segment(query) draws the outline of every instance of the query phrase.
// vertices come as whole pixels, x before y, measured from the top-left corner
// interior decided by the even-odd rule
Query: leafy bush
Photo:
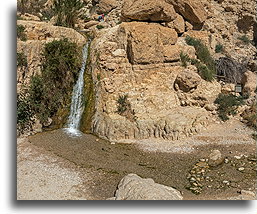
[[[67,105],[70,101],[71,92],[81,64],[80,60],[81,56],[79,52],[76,44],[68,41],[67,39],[62,39],[64,40],[54,41],[46,44],[45,48],[43,53],[44,59],[42,63],[42,76],[37,75],[31,78],[31,83],[29,89],[29,98],[33,112],[37,115],[37,117],[42,123],[46,121],[48,117],[51,117],[55,115],[59,109]]]
[[[222,44],[217,44],[215,47],[215,53],[219,53],[223,52],[224,48]]]
[[[18,51],[17,56],[17,66],[22,67],[27,67],[28,64],[27,59],[27,58],[23,52],[21,52],[19,53]]]
[[[25,93],[20,93],[18,94],[17,95],[17,123],[18,127],[17,127],[19,131],[23,130],[28,124],[30,120],[33,115],[33,111],[32,113],[30,102],[28,98]]]
[[[203,64],[199,64],[198,66],[197,64],[197,68],[200,75],[204,80],[208,81],[212,81],[214,78],[214,74],[212,70],[209,70],[207,66]]]
[[[79,16],[80,10],[84,7],[85,3],[79,0],[54,0],[52,9],[53,11],[54,16],[58,17],[57,18],[56,25],[58,26],[71,27],[73,28]]]
[[[97,25],[96,28],[99,29],[99,30],[104,28],[105,27],[101,25]]]
[[[182,63],[183,68],[184,67],[187,67],[187,63],[190,62],[190,59],[188,55],[183,53],[182,51],[180,54],[180,59]]]
[[[226,95],[227,94],[219,94],[218,98],[216,99],[214,103],[217,104],[218,104],[218,114],[221,119],[221,120],[225,121],[229,119],[228,115],[229,116],[232,115],[236,115],[236,111],[238,107],[244,103],[243,98],[240,96],[238,97],[234,95],[230,94]]]
[[[186,43],[189,45],[194,47],[196,51],[196,55],[197,57],[200,61],[202,65],[202,66],[197,66],[198,68],[198,72],[204,74],[202,77],[204,78],[207,77],[206,80],[208,81],[212,81],[214,78],[215,73],[216,75],[216,67],[214,59],[212,58],[210,53],[207,47],[203,44],[201,40],[195,39],[189,36],[188,35],[185,39]],[[203,67],[204,64],[207,68],[207,70],[204,66]]]
[[[27,39],[27,37],[25,33],[25,27],[22,25],[17,25],[17,37],[22,41],[26,41]]]
[[[251,40],[245,35],[238,37],[237,39],[241,41],[246,45],[250,44],[251,42]]]

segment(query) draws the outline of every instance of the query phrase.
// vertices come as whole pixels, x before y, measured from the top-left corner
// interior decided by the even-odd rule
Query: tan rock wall
[[[179,50],[188,50],[189,56],[195,57],[193,48],[186,45],[182,38],[173,42],[171,34],[165,32],[172,32],[170,28],[166,28],[158,24],[152,24],[132,22],[133,23],[124,23],[118,26],[104,30],[95,38],[92,44],[92,71],[96,94],[96,112],[94,116],[92,128],[95,133],[102,137],[113,141],[117,141],[156,138],[175,140],[198,132],[208,124],[210,120],[210,114],[204,109],[204,105],[211,102],[219,92],[214,83],[208,83],[200,78],[199,82],[199,86],[191,99],[193,101],[187,105],[182,106],[180,94],[175,88],[175,81],[178,74],[182,73],[185,69],[179,61]],[[117,101],[119,96],[128,94],[128,100],[134,113],[134,119],[130,119],[125,116],[120,115],[117,111],[118,106]],[[163,61],[164,49],[161,50],[157,49],[168,44],[170,48],[170,54],[175,56],[176,61],[172,62]],[[136,52],[136,60],[143,59],[145,61],[133,61],[137,63],[131,63],[130,52]],[[158,53],[151,52],[147,47],[141,45],[142,41],[150,45],[153,50],[158,50]],[[213,87],[211,94],[205,93],[206,87]],[[198,102],[201,93],[205,100],[203,104]],[[131,34],[134,34],[133,46],[129,47],[131,40]],[[150,33],[141,33],[143,30]],[[152,59],[161,59],[159,62]],[[147,31],[149,25],[151,30]],[[156,55],[152,58],[151,59],[151,55]],[[153,41],[153,34],[155,37]]]

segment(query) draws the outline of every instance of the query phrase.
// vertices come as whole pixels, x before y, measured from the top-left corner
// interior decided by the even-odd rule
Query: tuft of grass
[[[120,95],[117,101],[118,106],[117,111],[120,115],[121,114],[123,113],[131,107],[130,102],[129,104],[127,97],[128,99],[128,95],[126,94],[124,95]]]
[[[182,65],[182,66],[186,68],[187,67],[187,63],[190,62],[190,56],[189,58],[188,54],[184,54],[182,51],[180,54],[180,58]]]
[[[101,79],[101,74],[99,72],[97,75],[97,80],[100,81]]]
[[[222,44],[217,44],[215,47],[215,53],[220,53],[224,51],[224,48]]]
[[[17,55],[17,66],[20,67],[27,67],[28,65],[27,58],[23,52],[18,52]]]
[[[104,28],[105,27],[101,25],[97,25],[96,28],[99,29],[99,30]]]
[[[118,106],[117,109],[117,113],[121,115],[126,117],[129,120],[133,122],[137,119],[136,118],[134,110],[132,110],[130,102],[128,100],[128,95],[126,94],[124,95],[120,95],[117,101]]]
[[[22,41],[26,41],[27,39],[27,37],[25,33],[25,27],[22,25],[17,25],[17,37]]]
[[[219,116],[222,121],[224,121],[228,120],[230,115],[236,115],[237,112],[236,111],[238,107],[244,103],[243,97],[239,96],[240,97],[230,94],[226,95],[221,93],[215,101],[214,103],[218,105],[218,110],[217,108],[218,114]]]
[[[250,44],[251,42],[251,40],[245,35],[238,37],[237,39],[241,41],[246,45]]]

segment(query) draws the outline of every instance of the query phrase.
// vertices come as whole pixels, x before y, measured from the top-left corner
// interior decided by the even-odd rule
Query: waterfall
[[[80,122],[84,109],[84,99],[83,95],[84,81],[84,72],[86,68],[88,55],[88,50],[90,43],[90,41],[84,46],[83,51],[83,60],[78,79],[73,89],[71,105],[70,110],[70,114],[68,118],[67,126],[66,131],[72,135],[76,136],[80,136],[82,134],[79,130]]]

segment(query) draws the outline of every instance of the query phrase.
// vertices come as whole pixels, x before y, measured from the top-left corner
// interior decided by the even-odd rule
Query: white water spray
[[[67,126],[66,130],[72,135],[76,136],[80,136],[82,134],[79,130],[80,122],[84,109],[84,100],[83,96],[84,80],[84,72],[86,68],[87,61],[88,55],[88,50],[90,43],[91,42],[87,42],[83,49],[83,60],[81,70],[80,70],[78,79],[73,89],[71,106],[70,109],[70,114],[68,118]]]

